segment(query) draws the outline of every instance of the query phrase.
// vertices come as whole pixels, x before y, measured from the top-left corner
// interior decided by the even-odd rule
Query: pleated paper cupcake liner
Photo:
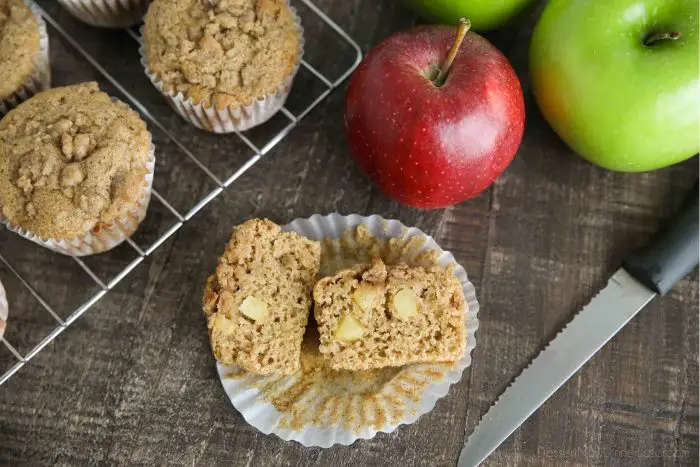
[[[147,10],[151,0],[58,0],[72,15],[83,22],[92,26],[110,28],[126,28],[139,23],[142,19]]]
[[[412,266],[451,265],[462,287],[467,304],[464,323],[467,337],[466,350],[462,358],[456,363],[413,364],[402,367],[360,372],[323,370],[322,360],[311,330],[307,330],[302,355],[302,370],[294,376],[259,376],[249,375],[234,367],[217,364],[217,369],[224,388],[233,405],[251,425],[266,434],[273,433],[285,440],[294,440],[306,446],[330,447],[335,444],[349,445],[359,439],[370,439],[380,432],[390,433],[402,424],[411,424],[433,409],[437,401],[447,394],[451,385],[460,381],[464,370],[471,364],[471,353],[476,344],[475,333],[478,327],[477,314],[479,307],[474,288],[463,267],[457,264],[452,254],[441,249],[432,238],[416,228],[408,228],[396,220],[386,220],[378,216],[364,217],[357,215],[330,214],[326,216],[315,215],[307,219],[298,219],[283,227],[284,231],[294,231],[308,238],[322,242],[322,256],[321,275],[327,276],[343,268],[370,261],[373,256],[380,256],[389,264],[404,262]]]
[[[299,44],[295,67],[288,77],[272,92],[261,98],[254,98],[252,104],[248,105],[230,106],[219,110],[213,106],[208,107],[201,103],[195,103],[191,97],[187,97],[185,93],[165,90],[165,84],[154,74],[149,70],[145,48],[144,27],[141,28],[141,45],[139,49],[141,56],[141,62],[148,77],[155,86],[164,96],[173,109],[183,118],[198,128],[215,133],[223,134],[247,130],[267,121],[282,108],[291,90],[293,80],[300,66],[304,50],[304,30],[301,24],[301,20],[297,13],[296,9],[290,6],[293,15],[297,26],[299,37]]]
[[[3,287],[2,282],[0,282],[0,337],[3,336],[6,328],[6,324],[8,317],[9,309],[5,291]]]
[[[36,4],[31,0],[24,0],[34,15],[39,25],[40,41],[40,49],[36,59],[35,68],[31,76],[26,79],[21,88],[17,90],[10,95],[0,99],[0,118],[22,102],[28,99],[37,93],[50,88],[51,77],[49,59],[49,38],[46,25]]]
[[[43,238],[11,222],[0,213],[0,221],[10,230],[25,238],[51,250],[67,255],[78,256],[86,256],[107,251],[119,245],[134,233],[146,215],[151,196],[155,165],[155,147],[151,142],[149,156],[146,166],[148,170],[140,199],[137,207],[128,213],[124,218],[116,220],[110,223],[99,223],[87,234],[68,239]]]

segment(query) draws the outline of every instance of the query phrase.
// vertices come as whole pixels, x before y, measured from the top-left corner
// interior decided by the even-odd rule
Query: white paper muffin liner
[[[147,10],[151,0],[58,0],[74,17],[92,26],[110,28],[126,28],[139,23]]]
[[[107,251],[119,245],[134,233],[146,215],[151,196],[155,165],[155,146],[150,142],[150,151],[146,165],[148,172],[145,177],[145,183],[142,190],[142,196],[136,208],[128,213],[124,218],[116,220],[108,224],[100,223],[87,234],[70,239],[43,238],[11,222],[0,213],[0,221],[10,230],[25,238],[51,250],[67,255],[78,256],[85,256]],[[153,141],[150,133],[149,140]]]
[[[390,433],[400,425],[413,423],[422,415],[432,410],[438,400],[447,394],[451,385],[461,380],[464,369],[471,365],[471,353],[476,344],[475,333],[478,327],[477,315],[479,307],[474,288],[463,267],[457,264],[452,254],[441,249],[433,239],[416,228],[408,228],[396,220],[386,220],[377,215],[366,217],[355,215],[343,216],[335,213],[325,216],[315,215],[307,219],[297,219],[282,228],[286,231],[293,231],[313,240],[337,239],[347,231],[364,224],[373,237],[382,238],[420,239],[425,240],[417,252],[433,251],[438,253],[436,262],[444,266],[453,264],[455,274],[462,286],[468,308],[465,318],[467,341],[465,355],[453,365],[439,364],[414,364],[403,367],[381,391],[386,393],[377,398],[377,410],[384,410],[378,405],[385,399],[403,399],[404,409],[399,419],[386,419],[381,423],[376,423],[379,417],[374,416],[374,423],[364,422],[354,428],[340,423],[333,425],[308,425],[298,429],[290,428],[281,423],[284,414],[277,409],[262,392],[260,388],[265,386],[266,380],[287,378],[292,386],[294,376],[286,377],[244,375],[236,367],[217,364],[218,373],[224,388],[233,405],[243,416],[247,422],[265,434],[273,433],[284,440],[294,440],[308,447],[317,446],[326,448],[335,444],[350,445],[358,439],[370,439],[380,432]],[[413,378],[427,382],[418,397],[396,389],[392,382],[400,380],[399,375],[409,381]],[[368,411],[367,407],[359,406],[357,412]],[[433,377],[436,372],[442,373],[441,379]],[[241,375],[231,378],[230,374]]]
[[[301,20],[295,8],[290,6],[298,30],[299,38],[298,52],[294,69],[291,73],[277,88],[274,93],[269,93],[261,98],[254,98],[252,105],[230,106],[224,109],[218,109],[213,106],[207,107],[201,103],[195,103],[182,92],[166,91],[164,83],[154,74],[149,71],[145,47],[144,27],[141,28],[141,44],[139,50],[141,57],[141,62],[148,77],[155,86],[164,96],[173,109],[183,118],[198,128],[215,133],[222,134],[248,130],[267,121],[282,108],[290,92],[294,78],[300,66],[304,50],[304,30],[301,24]]]
[[[7,323],[9,309],[5,291],[3,287],[2,282],[0,282],[0,337],[3,337],[6,327],[6,321]]]
[[[7,97],[0,99],[0,118],[22,102],[28,99],[37,93],[50,88],[51,77],[49,59],[49,38],[46,25],[36,4],[31,0],[24,0],[34,15],[38,23],[40,38],[40,49],[36,59],[35,68],[31,76],[25,80],[21,88],[17,90]]]

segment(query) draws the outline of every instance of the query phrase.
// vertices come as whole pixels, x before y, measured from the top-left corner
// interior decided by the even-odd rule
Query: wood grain
[[[625,254],[648,240],[664,218],[676,209],[698,175],[697,159],[649,174],[617,174],[593,167],[577,158],[547,127],[528,92],[527,43],[541,5],[525,13],[509,28],[488,36],[512,61],[526,90],[528,119],[525,137],[515,162],[491,189],[474,199],[444,211],[420,211],[396,205],[372,188],[350,159],[342,139],[343,88],[307,117],[291,135],[202,211],[110,293],[0,389],[0,465],[241,465],[373,466],[454,465],[462,445],[490,404],[539,350],[604,283]],[[296,217],[332,212],[384,215],[427,230],[458,257],[476,286],[482,309],[473,365],[434,410],[413,424],[349,447],[307,448],[258,433],[232,408],[216,376],[200,308],[201,288],[229,237],[231,226],[252,216],[267,216],[283,224]],[[487,466],[698,466],[698,281],[697,272],[664,297],[655,300],[496,451]],[[134,42],[123,32],[91,30],[69,19],[53,1],[41,1],[138,99],[222,179],[229,176],[253,154],[234,137],[215,137],[187,127],[170,111],[143,76]],[[99,289],[73,261],[0,231],[0,250],[63,318]],[[394,2],[318,0],[318,4],[356,39],[365,51],[392,32],[411,26],[417,20]],[[216,186],[161,130],[151,126],[158,149],[156,188],[180,211],[186,211]],[[22,352],[29,351],[56,323],[2,264],[0,274],[12,306],[6,338]],[[56,84],[95,79],[116,95],[126,98],[53,33],[52,60]],[[310,20],[307,26],[307,59],[328,74],[339,73],[349,55],[329,46],[334,37]],[[134,239],[146,246],[176,221],[163,206],[153,202],[147,221]],[[107,281],[135,256],[127,246],[85,262]],[[301,75],[289,106],[301,107],[315,88],[311,77]],[[258,145],[283,122],[272,122],[273,127],[250,133]],[[12,363],[12,356],[0,345],[0,372]]]

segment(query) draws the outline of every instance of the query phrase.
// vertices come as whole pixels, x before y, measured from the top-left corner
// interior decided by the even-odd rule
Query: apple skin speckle
[[[420,26],[390,37],[370,51],[350,80],[345,103],[345,129],[352,157],[367,175],[383,192],[396,201],[419,208],[439,208],[449,206],[476,196],[490,185],[510,164],[522,139],[525,117],[524,101],[519,80],[507,59],[485,39],[469,31],[461,46],[444,85],[439,88],[427,79],[425,71],[433,64],[442,62],[455,37],[455,28],[446,26]]]

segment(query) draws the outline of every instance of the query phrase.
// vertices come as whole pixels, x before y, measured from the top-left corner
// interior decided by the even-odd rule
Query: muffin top
[[[218,110],[230,106],[251,105],[254,99],[275,91],[293,71],[297,64],[299,33],[294,15],[285,0],[154,0],[146,16],[144,34],[147,69],[162,82],[167,92],[181,92],[196,104],[201,103],[206,107],[215,106]]]
[[[38,21],[32,12],[22,0],[0,0],[0,99],[6,98],[19,89],[30,76],[34,72],[37,56],[40,51],[40,33]]]
[[[123,103],[114,101],[105,93],[100,91],[97,83],[92,82],[53,89],[37,94],[8,113],[0,122],[0,208],[3,215],[11,222],[43,238],[69,239],[87,233],[101,224],[124,218],[141,201],[148,171],[147,164],[150,154],[150,135],[138,114]]]

